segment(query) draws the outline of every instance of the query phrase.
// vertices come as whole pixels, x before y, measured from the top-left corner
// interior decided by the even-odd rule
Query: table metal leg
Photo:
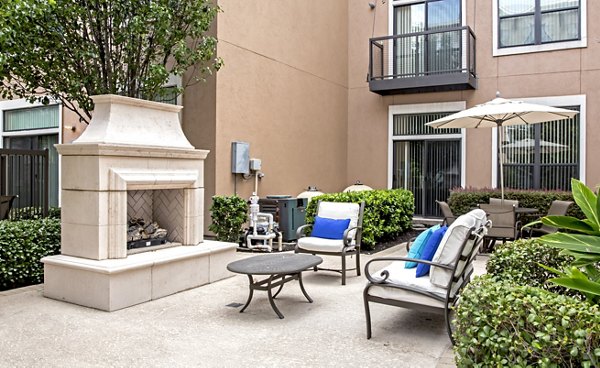
[[[282,283],[277,291],[273,296],[273,298],[276,298],[281,291],[283,287],[284,283]]]
[[[299,272],[298,275],[299,284],[302,292],[309,302],[312,303],[313,301],[311,297],[307,294],[303,285],[302,276],[302,272]]]
[[[274,277],[273,275],[269,277],[267,288],[268,296],[269,301],[273,309],[279,317],[281,319],[285,318],[284,317],[283,315],[278,309],[274,302],[271,286],[271,283]]]
[[[253,277],[252,275],[247,275],[249,279],[249,295],[246,303],[242,309],[240,311],[241,314],[249,305],[252,299],[253,295],[254,288],[252,287],[254,286]]]

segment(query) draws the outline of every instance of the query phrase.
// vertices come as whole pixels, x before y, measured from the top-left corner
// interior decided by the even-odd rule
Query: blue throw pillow
[[[424,248],[420,259],[424,260],[431,261],[440,244],[443,237],[448,227],[444,226],[439,229],[433,232]],[[418,263],[416,271],[416,277],[420,277],[424,276],[428,274],[430,269],[430,265]]]
[[[313,237],[325,238],[330,239],[343,239],[343,235],[344,231],[348,228],[350,223],[350,219],[333,219],[316,216],[315,221],[311,235]]]
[[[409,251],[407,255],[407,258],[420,259],[424,248],[428,240],[434,232],[440,228],[440,225],[436,225],[420,233],[412,244]],[[412,268],[417,267],[417,262],[405,262],[405,268]]]

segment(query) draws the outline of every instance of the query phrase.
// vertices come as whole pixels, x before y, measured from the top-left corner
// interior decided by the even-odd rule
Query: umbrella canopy
[[[514,150],[525,151],[533,151],[536,146],[536,140],[529,138],[525,139],[506,144],[501,147]],[[560,152],[569,149],[567,145],[541,140],[538,143],[542,153]]]
[[[436,120],[426,124],[427,125],[436,128],[486,128],[502,126],[521,125],[525,125],[571,118],[579,112],[565,109],[536,104],[526,103],[522,101],[511,100],[498,97],[493,100]]]
[[[436,120],[425,124],[434,128],[488,128],[499,127],[499,137],[502,137],[501,132],[502,126],[521,125],[526,125],[545,122],[572,118],[578,113],[577,111],[536,104],[527,103],[522,101],[512,100],[497,97],[493,100]],[[503,164],[501,152],[499,152],[500,166],[501,193],[502,201],[504,198]],[[498,151],[502,150],[499,144]]]

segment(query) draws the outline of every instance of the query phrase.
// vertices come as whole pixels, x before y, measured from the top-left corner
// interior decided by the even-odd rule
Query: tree
[[[219,8],[206,0],[1,0],[0,6],[0,94],[4,99],[22,98],[47,104],[53,99],[61,101],[65,106],[79,115],[82,121],[89,122],[94,106],[90,96],[100,94],[116,94],[145,99],[160,97],[162,87],[172,75],[181,76],[189,70],[183,87],[201,80],[221,67],[223,61],[216,56],[216,39],[208,33]]]

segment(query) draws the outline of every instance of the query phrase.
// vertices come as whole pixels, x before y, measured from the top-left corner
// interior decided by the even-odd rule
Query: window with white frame
[[[570,183],[572,177],[585,182],[586,124],[586,95],[576,95],[574,96],[558,96],[521,99],[526,102],[565,108],[579,112],[574,118],[537,124],[503,127],[503,138],[498,142],[495,128],[492,139],[494,167],[492,185],[499,186],[499,175],[498,144],[500,144],[503,157],[504,181],[505,187],[514,189],[551,190],[571,190]]]
[[[494,55],[552,50],[564,48],[585,47],[586,43],[585,34],[586,0],[494,0]]]
[[[502,143],[502,150],[504,157],[504,182],[506,187],[517,189],[552,190],[570,190],[570,184],[571,178],[579,178],[580,134],[580,119],[578,115],[570,119],[529,125],[509,126],[504,128],[504,137]],[[579,106],[558,106],[573,110],[579,111]]]
[[[33,106],[23,100],[5,101],[0,105],[1,135],[1,148],[23,150],[39,150],[48,149],[49,170],[48,175],[48,200],[50,206],[59,206],[58,198],[59,184],[58,154],[54,145],[59,143],[60,111],[60,105],[56,104],[45,106]],[[36,183],[39,179],[34,172],[34,168],[30,168],[33,177],[19,177],[15,175],[8,175],[6,183],[1,183],[3,191],[7,194],[18,194],[25,203],[31,198],[35,197]]]

